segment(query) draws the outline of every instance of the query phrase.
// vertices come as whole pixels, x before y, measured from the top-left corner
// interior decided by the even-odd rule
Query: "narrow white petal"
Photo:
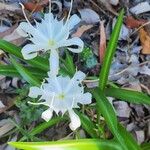
[[[80,84],[86,76],[83,72],[79,71],[77,71],[74,75],[74,76],[66,87],[66,89],[64,90],[67,94],[68,91],[71,91],[69,90],[76,87],[74,86],[78,86],[79,82]]]
[[[81,122],[79,116],[72,110],[68,110],[71,121],[71,123],[69,125],[70,129],[73,131],[77,129],[79,126],[80,128]]]
[[[26,22],[21,22],[19,26],[19,30],[22,30],[24,32],[31,34],[31,35],[34,34],[35,30],[36,30],[33,26]]]
[[[42,42],[46,41],[47,40],[45,36],[42,32],[39,31],[41,30],[38,30],[30,24],[26,22],[22,22],[22,24],[21,22],[19,26],[21,26],[18,28],[22,29],[22,30],[30,35],[32,35],[33,39],[34,38],[38,37],[41,41]]]
[[[90,104],[91,102],[92,97],[91,93],[87,93],[89,92],[79,95],[80,96],[76,98],[78,98],[77,101],[78,102],[82,104]]]
[[[27,37],[29,35],[22,29],[21,25],[19,25],[16,30],[19,35],[23,37]]]
[[[83,81],[86,76],[83,72],[79,71],[78,71],[73,75],[75,76],[71,79],[74,80],[80,83]]]
[[[50,64],[50,75],[55,76],[58,74],[59,68],[59,56],[57,50],[53,49],[54,50],[51,50],[49,62]]]
[[[36,98],[40,95],[42,95],[42,92],[40,88],[38,87],[31,87],[29,91],[29,92],[28,96],[34,98]]]
[[[26,60],[34,58],[37,56],[37,53],[39,50],[36,45],[32,44],[27,44],[26,47],[25,45],[21,51],[24,58],[24,59],[28,59]]]
[[[48,109],[42,113],[41,117],[46,121],[48,122],[52,117],[53,115],[53,110],[49,108],[50,109]]]
[[[75,53],[79,53],[82,52],[84,45],[83,41],[79,38],[78,37],[74,37],[74,38],[63,41],[59,43],[60,48],[61,47],[70,46],[77,46],[77,48],[69,48],[67,49]]]
[[[74,15],[72,15],[68,21],[69,30],[71,30],[75,27],[74,26],[78,24],[81,20],[75,13]]]

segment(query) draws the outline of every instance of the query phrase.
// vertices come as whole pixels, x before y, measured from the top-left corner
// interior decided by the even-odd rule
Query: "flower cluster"
[[[63,115],[67,110],[71,120],[70,127],[72,131],[76,129],[81,125],[80,120],[77,114],[73,110],[73,108],[79,108],[78,104],[87,104],[91,103],[91,93],[84,93],[84,88],[82,84],[83,79],[85,78],[85,74],[83,72],[79,71],[76,72],[72,79],[68,76],[64,76],[58,75],[59,67],[59,48],[69,46],[75,45],[77,48],[68,47],[68,50],[73,51],[71,52],[77,53],[81,52],[83,48],[83,42],[80,38],[76,37],[72,38],[69,38],[70,33],[74,26],[80,22],[80,18],[76,15],[71,16],[69,20],[64,23],[64,19],[59,21],[54,17],[52,13],[47,13],[49,14],[45,14],[44,19],[39,24],[37,21],[35,26],[32,26],[29,21],[27,22],[23,22],[19,25],[18,29],[18,33],[23,36],[27,37],[33,43],[29,44],[23,47],[22,52],[24,59],[31,59],[37,56],[40,51],[46,53],[44,52],[50,51],[50,56],[49,60],[50,64],[50,70],[48,73],[48,78],[45,79],[46,82],[42,83],[40,87],[31,87],[29,93],[29,97],[35,98],[39,98],[39,103],[34,103],[30,102],[31,104],[42,105],[48,106],[48,109],[42,113],[42,118],[47,121],[49,121],[53,115],[53,110],[57,115],[60,113]]]

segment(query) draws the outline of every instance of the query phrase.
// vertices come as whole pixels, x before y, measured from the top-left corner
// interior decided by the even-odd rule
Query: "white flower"
[[[68,47],[68,50],[73,51],[71,52],[77,53],[81,52],[83,48],[83,42],[80,38],[76,37],[72,38],[69,39],[69,35],[74,26],[78,24],[80,22],[80,18],[76,15],[71,16],[69,20],[68,18],[68,21],[64,23],[64,21],[63,19],[59,21],[58,21],[56,17],[55,19],[52,13],[49,13],[44,15],[44,19],[41,22],[41,23],[36,22],[36,23],[35,27],[32,26],[29,21],[20,23],[20,24],[17,30],[20,35],[28,38],[32,43],[33,44],[27,44],[27,45],[23,47],[22,52],[23,57],[26,59],[31,59],[37,56],[38,52],[41,51],[45,52],[49,50],[54,51],[52,50],[56,50],[61,47],[70,46],[74,45],[78,47],[76,48],[72,48]]]
[[[85,75],[83,72],[79,71],[78,72],[77,71],[72,79],[71,80],[69,76],[64,77],[60,76],[51,76],[50,72],[49,74],[49,78],[47,78],[47,83],[43,83],[40,88],[38,87],[31,87],[29,93],[29,97],[36,98],[39,96],[41,96],[39,100],[44,100],[44,102],[34,103],[29,103],[38,105],[41,104],[45,105],[49,107],[47,110],[42,113],[42,118],[47,121],[49,121],[51,118],[53,114],[53,111],[55,111],[57,115],[60,111],[62,115],[67,111],[68,111],[71,121],[70,125],[71,130],[73,130],[77,129],[80,125],[81,124],[80,120],[78,116],[73,110],[73,108],[79,108],[78,103],[83,104],[87,104],[91,103],[91,94],[87,92],[88,93],[84,93],[84,88],[82,84],[81,83],[85,77]]]

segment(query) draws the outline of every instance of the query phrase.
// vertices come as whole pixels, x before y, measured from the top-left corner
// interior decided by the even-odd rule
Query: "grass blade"
[[[108,88],[105,90],[105,94],[108,96],[113,97],[118,99],[127,101],[132,103],[141,104],[146,104],[150,105],[150,96],[147,95],[143,93],[135,91],[128,90],[124,89],[116,88]]]
[[[30,84],[34,86],[40,86],[40,81],[34,76],[26,69],[22,66],[12,57],[10,57],[10,59],[12,63],[17,70],[23,78],[23,79],[29,83]]]
[[[46,129],[49,128],[54,125],[60,122],[61,121],[63,121],[67,119],[63,117],[57,117],[55,118],[54,118],[47,122],[44,122],[39,125],[32,130],[30,131],[30,135],[33,136],[34,136],[40,133]],[[28,138],[25,136],[23,137],[18,141],[24,141]]]
[[[42,70],[47,71],[49,70],[49,64],[48,60],[45,59],[41,57],[37,57],[31,60],[24,60],[21,53],[21,47],[19,47],[11,43],[4,40],[0,39],[0,49],[4,50],[2,51],[8,52],[8,53],[13,55],[21,59],[22,59],[32,65]]]
[[[105,140],[107,141],[96,139],[82,139],[80,140],[68,140],[64,141],[48,142],[30,142],[9,142],[9,146],[10,145],[14,147],[26,150],[52,150],[56,149],[63,150],[95,150],[122,150],[120,146],[117,142],[111,141]]]
[[[109,72],[112,60],[115,53],[116,47],[117,47],[117,43],[119,36],[120,30],[122,25],[123,19],[124,11],[122,8],[122,11],[120,13],[114,28],[108,44],[104,58],[101,71],[99,77],[99,86],[101,90],[105,90],[104,89],[107,83]]]
[[[98,136],[96,132],[96,127],[92,121],[91,122],[90,118],[83,114],[77,111],[75,111],[78,115],[80,118],[83,129],[93,138],[98,138]]]

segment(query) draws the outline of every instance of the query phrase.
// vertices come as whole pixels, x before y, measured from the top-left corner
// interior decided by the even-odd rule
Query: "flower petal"
[[[38,37],[41,41],[42,42],[46,42],[47,39],[46,39],[45,35],[41,32],[39,32],[41,31],[37,29],[30,24],[26,22],[22,22],[21,24],[20,22],[19,28],[22,29],[22,30],[30,35],[33,35],[31,36],[35,38]]]
[[[72,87],[74,90],[76,86],[78,90],[78,84],[81,83],[86,76],[83,72],[79,71],[77,71],[74,75],[74,76],[66,87],[66,89],[64,90],[66,93],[70,91],[71,89],[72,91]]]
[[[28,36],[27,32],[25,32],[22,28],[21,23],[17,28],[16,30],[19,35],[23,37],[27,37]]]
[[[28,96],[34,98],[36,98],[40,95],[42,95],[42,90],[38,87],[31,87],[29,91],[29,92]]]
[[[72,79],[73,80],[74,80],[80,83],[83,81],[86,76],[83,72],[79,71],[77,71],[74,75]]]
[[[77,98],[77,102],[81,103],[82,104],[90,104],[91,102],[92,97],[91,93],[87,93],[89,92],[79,95],[79,98],[77,95],[78,100]]]
[[[27,45],[23,47],[21,51],[24,58],[24,59],[28,59],[26,60],[31,59],[37,56],[37,51],[38,53],[39,49],[36,45],[32,44],[27,44]]]
[[[82,52],[84,45],[83,41],[79,38],[78,37],[74,37],[74,38],[66,40],[63,41],[59,43],[59,47],[72,46],[77,46],[77,48],[69,48],[67,49],[75,53],[79,53]]]
[[[58,74],[59,68],[59,56],[57,50],[53,49],[52,49],[50,53],[49,63],[50,65],[50,75],[52,76],[56,76]]]
[[[50,108],[48,109],[42,113],[41,117],[46,121],[48,122],[52,117],[53,115],[53,110]]]
[[[81,122],[79,116],[76,114],[75,113],[73,110],[68,110],[71,121],[71,123],[69,125],[70,129],[73,131],[77,129],[79,126],[80,128]]]
[[[74,26],[78,24],[81,20],[75,13],[74,15],[72,15],[68,21],[69,30],[71,30],[75,27]]]

